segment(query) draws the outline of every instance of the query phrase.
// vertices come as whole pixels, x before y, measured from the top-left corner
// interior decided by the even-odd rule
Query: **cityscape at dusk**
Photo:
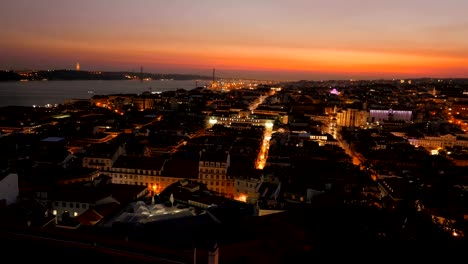
[[[141,65],[147,72],[168,73],[184,73],[208,75],[213,67],[223,72],[226,77],[289,80],[411,78],[425,77],[444,78],[468,77],[468,19],[464,11],[468,9],[468,2],[460,0],[434,1],[411,0],[383,1],[347,1],[343,0],[317,1],[296,0],[292,1],[263,0],[215,1],[208,0],[144,1],[107,0],[96,1],[21,0],[2,2],[0,12],[0,24],[2,28],[2,39],[0,43],[0,70],[40,70],[73,68],[78,60],[83,70],[116,71],[138,71]]]
[[[424,262],[439,259],[449,263],[465,258],[468,241],[468,34],[468,1],[292,0],[240,0],[236,1],[192,0],[94,0],[68,1],[48,0],[14,0],[0,4],[0,202],[1,263],[92,263],[264,264],[406,261]]]

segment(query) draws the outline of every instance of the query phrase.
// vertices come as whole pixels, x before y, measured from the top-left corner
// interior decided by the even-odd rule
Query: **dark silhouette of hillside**
[[[147,78],[152,79],[162,79],[185,80],[192,80],[196,79],[205,80],[209,80],[213,77],[190,74],[176,74],[178,73],[170,74],[153,73],[121,72],[112,72],[90,71],[82,71],[59,69],[60,70],[40,71],[28,71],[24,72],[12,71],[0,71],[0,81],[12,81],[27,80],[31,81],[36,80],[45,80],[43,79],[52,80],[118,80],[141,79]]]

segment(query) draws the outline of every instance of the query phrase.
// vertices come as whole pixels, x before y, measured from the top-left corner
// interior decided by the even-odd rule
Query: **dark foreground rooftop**
[[[168,263],[160,259],[169,259],[175,263],[193,263],[194,248],[196,248],[197,263],[207,263],[207,251],[215,240],[219,246],[219,263],[310,263],[314,261],[323,260],[329,263],[340,260],[347,260],[374,263],[376,259],[403,260],[431,260],[442,257],[447,263],[465,253],[466,241],[451,239],[432,229],[424,219],[417,215],[405,214],[398,212],[385,212],[375,209],[342,206],[318,207],[296,208],[286,212],[257,217],[246,218],[236,221],[217,223],[206,214],[192,222],[187,219],[177,222],[166,222],[160,225],[154,224],[143,230],[98,228],[85,228],[77,230],[64,230],[58,229],[44,230],[7,228],[0,230],[0,239],[10,241],[2,246],[3,257],[12,258],[18,263],[33,261],[52,263],[63,263],[64,259],[72,263],[81,263],[87,261],[104,261],[108,263]],[[404,228],[405,217],[409,218]]]

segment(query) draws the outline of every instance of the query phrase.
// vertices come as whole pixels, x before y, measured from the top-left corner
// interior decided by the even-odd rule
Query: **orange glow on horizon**
[[[323,73],[348,73],[352,74],[365,73],[371,75],[389,74],[396,73],[400,74],[435,75],[465,74],[468,70],[468,58],[464,56],[456,57],[435,53],[410,54],[406,52],[383,52],[356,50],[321,49],[313,48],[308,49],[300,48],[229,46],[206,46],[194,44],[188,46],[179,43],[160,43],[156,46],[152,43],[144,43],[137,45],[131,41],[127,42],[114,43],[102,42],[91,45],[86,42],[65,41],[38,37],[35,41],[31,41],[27,38],[20,35],[15,35],[6,42],[12,48],[18,46],[28,50],[29,54],[39,54],[46,56],[66,59],[71,54],[77,54],[81,61],[86,61],[86,65],[111,65],[115,68],[126,68],[130,65],[148,65],[144,68],[161,67],[168,66],[175,69],[217,68],[227,70],[260,71],[316,72]]]
[[[297,1],[292,4],[285,1],[192,1],[168,1],[163,5],[157,1],[147,1],[137,4],[131,1],[118,1],[112,5],[102,2],[45,0],[41,1],[5,1],[0,10],[0,23],[4,24],[0,46],[0,69],[73,69],[77,60],[82,64],[82,71],[125,71],[139,69],[142,65],[148,72],[209,74],[212,68],[229,71],[242,79],[243,74],[274,77],[287,76],[319,78],[330,76],[379,78],[456,77],[468,78],[468,40],[466,11],[468,7],[468,1],[453,0],[424,2],[414,1]]]

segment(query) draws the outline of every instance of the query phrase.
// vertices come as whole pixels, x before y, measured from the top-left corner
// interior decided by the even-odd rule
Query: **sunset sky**
[[[56,0],[13,0],[0,2],[0,69],[73,69],[76,62],[80,63],[82,70],[121,71],[139,71],[142,66],[145,72],[162,73],[189,73],[210,75],[214,67],[220,77],[256,78],[265,79],[342,79],[448,77],[468,77],[468,0],[291,0],[238,0],[234,1],[214,0],[82,0],[78,1]]]

